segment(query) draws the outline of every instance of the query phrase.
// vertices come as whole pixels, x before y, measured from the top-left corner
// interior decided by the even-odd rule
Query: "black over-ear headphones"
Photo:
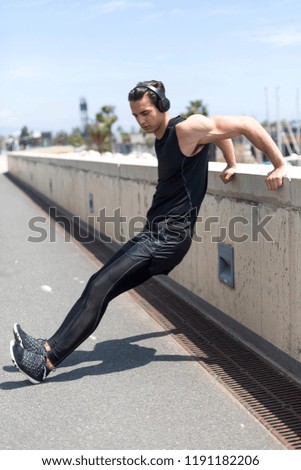
[[[151,85],[146,84],[142,82],[139,82],[135,88],[142,87],[146,88],[155,93],[158,98],[156,105],[159,111],[161,112],[165,112],[169,110],[170,106],[170,102],[168,98],[166,98],[165,94],[160,92],[158,89]]]

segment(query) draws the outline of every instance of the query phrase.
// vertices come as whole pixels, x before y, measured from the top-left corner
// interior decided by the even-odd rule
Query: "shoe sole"
[[[22,340],[18,332],[17,326],[19,325],[16,322],[13,326],[13,332],[15,340],[20,346],[24,348]]]
[[[14,365],[30,382],[34,384],[38,384],[42,382],[34,379],[24,372],[18,365],[15,358],[13,348],[15,344],[15,342],[13,339],[10,343],[10,353],[12,361]]]

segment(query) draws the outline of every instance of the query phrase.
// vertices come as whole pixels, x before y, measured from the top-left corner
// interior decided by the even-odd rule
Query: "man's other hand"
[[[286,165],[276,168],[267,174],[265,181],[269,190],[274,191],[282,187],[283,185],[284,177],[288,175],[288,170]]]
[[[219,174],[219,176],[223,182],[223,183],[227,184],[228,183],[234,178],[236,171],[236,167],[231,167],[227,166],[223,171],[223,172]]]

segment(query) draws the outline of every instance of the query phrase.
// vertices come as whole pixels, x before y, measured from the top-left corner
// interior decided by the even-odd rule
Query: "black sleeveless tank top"
[[[205,145],[194,157],[186,157],[181,151],[179,146],[175,128],[177,124],[185,119],[179,116],[171,119],[162,138],[155,141],[155,148],[158,160],[158,182],[151,206],[147,213],[147,227],[153,232],[163,229],[179,232],[179,228],[186,235],[192,236],[193,230],[199,210],[207,189],[209,145]]]

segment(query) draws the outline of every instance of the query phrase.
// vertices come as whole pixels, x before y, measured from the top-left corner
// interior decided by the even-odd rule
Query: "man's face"
[[[158,130],[162,123],[164,118],[163,113],[160,112],[149,99],[148,95],[144,95],[140,100],[136,101],[130,101],[130,105],[133,116],[135,117],[139,125],[145,132],[150,133],[154,133]]]

